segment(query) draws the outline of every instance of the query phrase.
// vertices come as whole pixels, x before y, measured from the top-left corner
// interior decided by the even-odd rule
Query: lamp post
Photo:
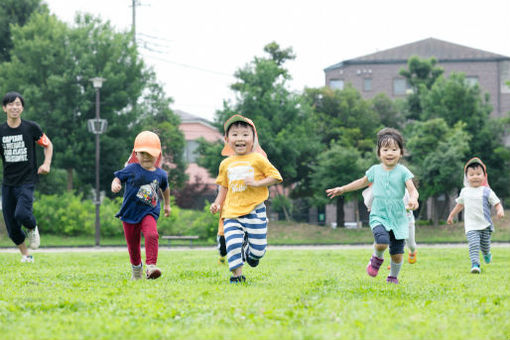
[[[101,202],[100,195],[99,167],[100,157],[100,149],[99,136],[106,131],[107,121],[103,119],[100,119],[100,91],[102,84],[105,79],[100,77],[96,77],[89,80],[93,82],[93,86],[96,91],[96,118],[88,120],[88,127],[89,131],[95,134],[96,153],[95,158],[95,174],[96,178],[95,207],[95,245],[100,246],[100,206]]]

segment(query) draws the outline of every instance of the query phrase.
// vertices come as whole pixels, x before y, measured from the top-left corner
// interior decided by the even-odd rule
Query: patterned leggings
[[[224,223],[224,230],[226,243],[227,257],[230,271],[243,265],[242,248],[245,236],[247,236],[248,248],[248,257],[258,260],[263,257],[265,253],[267,244],[267,224],[266,209],[264,203],[260,203],[253,211],[246,215],[235,218],[225,218]]]
[[[485,229],[481,230],[471,230],[466,233],[467,238],[469,247],[469,255],[472,265],[480,265],[480,249],[484,255],[490,254],[490,243],[491,235],[492,231],[490,226]]]

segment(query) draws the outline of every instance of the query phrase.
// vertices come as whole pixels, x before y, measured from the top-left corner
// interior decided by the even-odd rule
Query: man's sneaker
[[[24,263],[33,263],[34,261],[34,259],[32,255],[22,255],[21,262]]]
[[[138,266],[132,266],[132,275],[131,280],[139,280],[143,278],[143,265],[141,264]]]
[[[373,254],[366,268],[367,274],[373,277],[377,276],[378,272],[380,267],[384,261],[384,259],[382,258],[380,258],[374,255]]]
[[[230,283],[236,284],[239,283],[245,283],[246,281],[246,279],[244,275],[240,275],[242,276],[236,276],[238,277],[232,276],[230,278]]]
[[[33,229],[28,229],[27,231],[27,235],[30,243],[30,247],[31,249],[35,249],[39,248],[40,244],[40,236],[38,231],[38,227],[37,226]]]
[[[415,252],[409,252],[408,257],[408,262],[411,264],[413,264],[417,262],[417,250],[413,251]]]
[[[386,280],[387,283],[391,283],[398,284],[399,282],[397,277],[392,276],[388,276]]]
[[[476,274],[482,273],[481,272],[481,270],[479,265],[478,264],[474,264],[471,269],[471,273]]]
[[[218,259],[218,264],[221,264],[222,265],[226,264],[226,257],[224,256],[220,256]]]
[[[161,275],[161,270],[154,265],[152,264],[148,265],[146,265],[146,275],[147,279],[156,279],[160,277]]]
[[[490,262],[491,264],[492,259],[492,255],[493,254],[489,253],[485,255],[483,255],[483,256],[485,263],[489,264]]]

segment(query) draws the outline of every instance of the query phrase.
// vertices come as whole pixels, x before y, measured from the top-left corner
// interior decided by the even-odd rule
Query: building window
[[[400,78],[397,78],[393,79],[393,94],[396,95],[405,95],[410,87],[406,79]]]
[[[343,90],[344,86],[344,81],[339,79],[331,79],[329,82],[329,84],[330,88],[335,89]]]
[[[184,152],[185,152],[184,157],[186,162],[189,163],[195,163],[198,155],[196,154],[196,150],[198,147],[198,142],[194,140],[187,140],[186,142],[186,146]]]
[[[478,77],[476,76],[466,76],[465,81],[468,86],[474,87],[474,86],[479,84]]]
[[[364,78],[363,81],[363,90],[367,92],[370,91],[372,91],[372,78]]]

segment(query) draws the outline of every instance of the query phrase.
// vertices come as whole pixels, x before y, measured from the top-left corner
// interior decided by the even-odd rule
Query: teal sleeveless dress
[[[383,225],[388,232],[393,231],[396,239],[408,239],[408,219],[403,199],[405,193],[406,181],[415,177],[405,166],[398,164],[391,170],[385,170],[382,164],[371,166],[366,172],[367,180],[372,183],[373,197],[374,197],[370,213],[369,224],[372,229],[379,225]]]

